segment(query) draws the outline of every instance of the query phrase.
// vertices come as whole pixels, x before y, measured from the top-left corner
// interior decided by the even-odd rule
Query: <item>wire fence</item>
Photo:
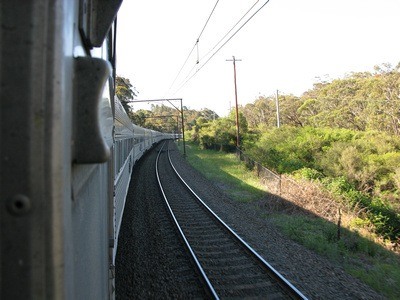
[[[245,163],[246,167],[250,170],[254,171],[257,176],[260,180],[263,185],[266,186],[269,191],[278,195],[281,195],[281,176],[278,174],[262,166],[259,162],[255,161],[247,155],[240,149],[236,147],[236,154],[239,159]]]
[[[244,162],[247,168],[255,173],[260,180],[260,181],[268,190],[270,192],[283,198],[300,207],[326,219],[332,221],[338,221],[340,218],[340,204],[335,201],[329,194],[315,184],[312,184],[306,181],[300,183],[285,175],[278,174],[261,165],[260,163],[254,160],[243,152],[240,148],[236,148],[236,154],[239,159]]]

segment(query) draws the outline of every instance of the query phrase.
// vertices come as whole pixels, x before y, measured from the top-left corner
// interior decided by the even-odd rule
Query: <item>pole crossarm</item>
[[[236,59],[234,56],[234,59],[226,59],[226,61],[233,61],[231,62],[243,61],[240,59]]]

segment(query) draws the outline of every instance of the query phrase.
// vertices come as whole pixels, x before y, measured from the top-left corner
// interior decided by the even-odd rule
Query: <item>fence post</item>
[[[338,216],[337,231],[337,240],[339,241],[341,237],[341,210],[339,206],[338,211]]]
[[[279,191],[278,192],[279,196],[281,196],[282,182],[282,176],[283,175],[279,174]]]

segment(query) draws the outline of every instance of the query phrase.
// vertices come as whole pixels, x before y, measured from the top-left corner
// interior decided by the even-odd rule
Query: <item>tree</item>
[[[289,125],[294,126],[303,127],[303,122],[301,118],[301,116],[299,112],[299,108],[302,106],[303,102],[300,98],[293,95],[280,95],[279,98],[280,114],[283,126],[284,125]]]
[[[256,128],[260,125],[274,126],[276,123],[276,117],[275,100],[274,96],[267,97],[261,96],[255,100],[253,104],[248,104],[243,108],[240,109],[245,117],[248,123],[249,127]]]
[[[129,105],[130,100],[133,100],[135,96],[136,97],[138,93],[131,83],[129,79],[124,77],[116,76],[116,94],[124,108],[127,114],[129,115],[130,108]]]
[[[141,110],[134,112],[132,112],[132,111],[128,114],[133,123],[139,126],[143,127],[145,126],[146,118],[150,113],[150,111],[148,111],[141,109]]]
[[[360,131],[371,130],[376,130],[388,132],[396,135],[400,135],[400,112],[398,108],[400,103],[400,65],[393,67],[389,64],[385,64],[375,67],[375,73],[365,72],[352,73],[344,78],[327,81],[315,84],[313,89],[308,91],[301,96],[302,104],[299,109],[303,124],[318,127],[330,127],[351,129]]]

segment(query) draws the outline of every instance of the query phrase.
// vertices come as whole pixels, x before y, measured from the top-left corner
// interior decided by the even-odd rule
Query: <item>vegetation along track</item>
[[[206,205],[190,188],[177,172],[169,155],[168,141],[161,149],[157,157],[156,170],[158,181],[167,205],[180,233],[196,263],[210,294],[215,298],[246,297],[259,297],[271,299],[306,299],[304,295],[299,291],[274,269],[231,229],[213,212]]]

